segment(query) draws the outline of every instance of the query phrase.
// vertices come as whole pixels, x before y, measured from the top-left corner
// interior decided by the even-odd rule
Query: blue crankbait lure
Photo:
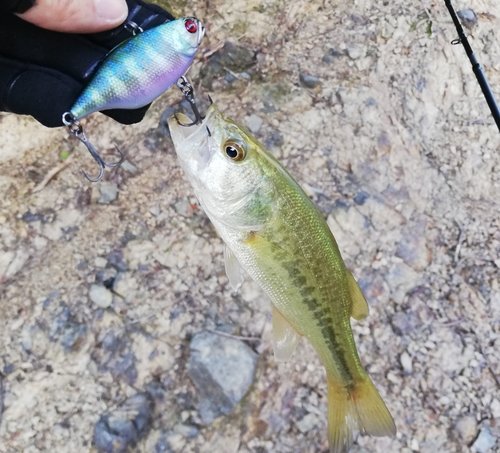
[[[106,163],[88,140],[78,120],[96,111],[112,109],[135,109],[149,104],[180,79],[179,86],[185,95],[193,89],[183,76],[192,63],[204,35],[205,30],[201,22],[194,18],[183,18],[168,22],[136,35],[113,49],[104,59],[91,81],[69,111],[63,114],[62,121],[70,130],[87,148],[100,167],[100,173],[96,178],[92,178],[84,171],[86,178],[93,182],[100,180],[104,172],[104,166],[113,167],[120,165],[124,158],[120,150],[121,160],[116,163]]]

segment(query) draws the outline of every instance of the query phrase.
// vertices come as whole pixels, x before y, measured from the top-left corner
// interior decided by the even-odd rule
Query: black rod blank
[[[451,2],[451,0],[445,0],[445,3],[450,13],[459,36],[457,40],[452,41],[452,44],[462,44],[471,63],[475,75],[481,88],[490,110],[500,132],[500,111],[484,73],[467,39],[467,37],[463,29]]]

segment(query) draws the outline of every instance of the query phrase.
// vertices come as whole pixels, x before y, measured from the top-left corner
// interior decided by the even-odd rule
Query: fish
[[[190,67],[206,30],[200,21],[192,17],[188,17],[167,22],[133,36],[113,49],[100,64],[90,82],[68,112],[63,115],[63,124],[80,119],[96,111],[112,109],[134,109],[142,107],[150,103],[174,84]]]
[[[213,104],[208,108],[205,119],[197,125],[185,127],[187,116],[180,114],[171,115],[168,122],[175,151],[199,202],[225,244],[225,269],[230,283],[236,290],[242,284],[245,271],[258,283],[272,301],[273,346],[276,360],[290,360],[301,337],[305,337],[313,346],[326,370],[328,393],[328,438],[331,453],[347,452],[357,433],[378,436],[394,436],[396,432],[394,420],[360,361],[351,328],[350,318],[361,320],[367,317],[369,309],[363,293],[342,259],[338,246],[321,213],[283,166],[248,131],[226,116]]]

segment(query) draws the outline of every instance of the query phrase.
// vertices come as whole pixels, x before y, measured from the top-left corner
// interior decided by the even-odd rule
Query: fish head
[[[177,47],[180,52],[190,55],[196,52],[205,34],[205,28],[199,20],[193,17],[186,17],[169,22],[167,26],[175,28],[174,36],[177,38],[172,44]]]
[[[269,218],[272,213],[273,185],[266,151],[246,130],[220,112],[216,105],[212,104],[207,111],[205,118],[197,124],[185,126],[183,124],[189,123],[189,118],[181,114],[172,115],[168,120],[172,138],[177,155],[201,205],[212,220],[217,220],[229,227],[241,230],[258,231]]]

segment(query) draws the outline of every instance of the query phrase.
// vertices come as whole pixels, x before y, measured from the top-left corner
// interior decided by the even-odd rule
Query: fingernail
[[[123,22],[126,18],[128,13],[128,8],[125,0],[94,0],[95,7],[97,18],[109,23],[119,23]]]

